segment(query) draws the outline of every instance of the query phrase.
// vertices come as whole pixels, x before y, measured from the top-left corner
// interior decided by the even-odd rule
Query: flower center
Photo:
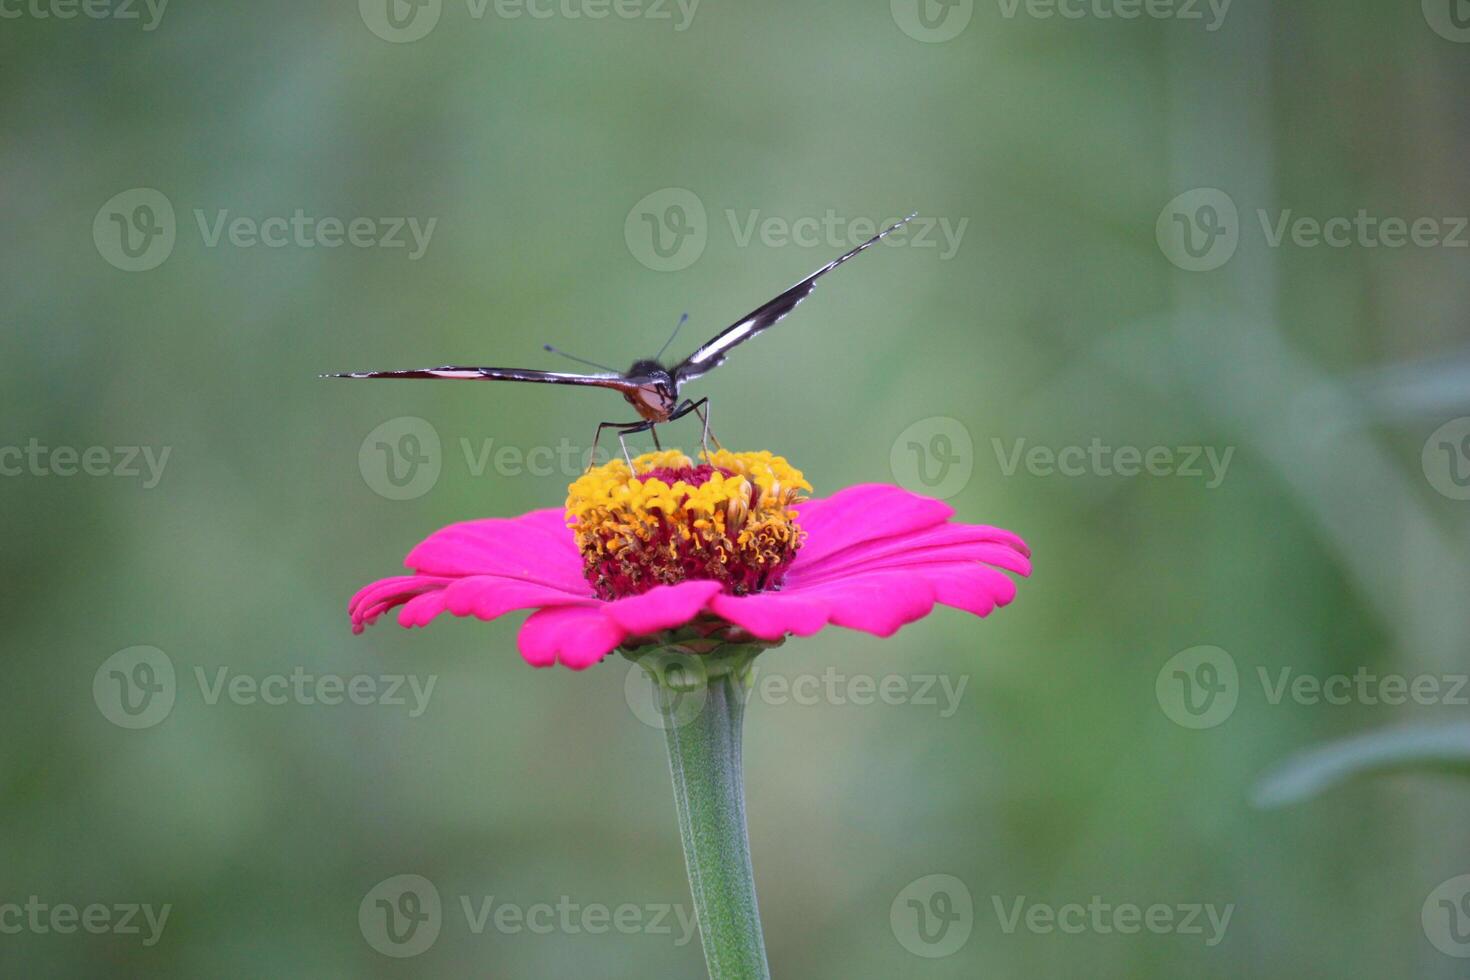
[[[740,595],[777,588],[803,540],[793,507],[811,488],[800,472],[770,452],[736,453],[720,450],[698,465],[677,450],[652,453],[635,458],[632,471],[621,459],[590,470],[570,486],[566,515],[584,559],[584,573],[598,597],[609,600],[643,593],[656,586],[696,579],[720,581],[727,593]]]

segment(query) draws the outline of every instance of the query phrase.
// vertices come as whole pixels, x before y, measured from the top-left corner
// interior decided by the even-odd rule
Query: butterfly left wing
[[[547,372],[534,370],[481,367],[442,366],[437,368],[368,372],[349,372],[321,375],[326,378],[377,379],[383,378],[408,379],[497,380],[605,387],[623,392],[635,392],[650,379],[611,374],[578,374]]]
[[[750,313],[715,337],[673,368],[672,373],[680,384],[703,375],[723,363],[728,352],[733,348],[778,322],[788,314],[815,289],[817,280],[915,218],[916,213],[907,216],[841,256],[828,263],[781,294]]]

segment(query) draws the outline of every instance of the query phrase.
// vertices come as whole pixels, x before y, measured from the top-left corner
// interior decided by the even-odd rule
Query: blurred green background
[[[613,395],[545,387],[318,382],[317,371],[464,363],[559,368],[543,341],[619,367],[657,349],[683,310],[691,314],[678,354],[842,251],[874,224],[917,209],[934,227],[845,265],[792,317],[698,384],[725,444],[786,454],[822,493],[872,480],[950,496],[962,519],[1014,528],[1034,547],[1036,571],[1013,606],[982,622],[946,609],[886,640],[834,629],[763,656],[763,676],[839,678],[839,697],[755,699],[746,724],[748,815],[771,964],[778,977],[1454,977],[1465,970],[1432,892],[1470,870],[1469,785],[1426,774],[1357,782],[1286,809],[1251,805],[1261,775],[1298,750],[1365,731],[1463,721],[1464,706],[1271,696],[1280,675],[1464,676],[1469,648],[1465,415],[1470,415],[1466,269],[1468,32],[1462,1],[1149,6],[1099,0],[1067,18],[1035,3],[698,4],[567,0],[530,10],[452,0],[134,6],[5,0],[0,25],[0,270],[7,394],[0,438],[8,702],[0,726],[0,903],[172,907],[161,935],[40,929],[0,910],[0,972],[7,976],[696,977],[704,974],[699,944],[659,930],[474,929],[460,905],[689,906],[661,733],[642,722],[620,657],[580,674],[526,667],[514,647],[519,616],[349,633],[346,599],[442,524],[560,504],[576,465],[530,466],[537,447],[586,449],[597,421],[626,415]],[[1007,928],[998,907],[1087,903],[1234,907],[1224,936]],[[444,903],[438,940],[412,958],[381,955],[359,923],[359,907],[381,881],[406,873],[431,880]],[[299,670],[313,677],[435,679],[427,707],[210,696],[221,676],[256,683]],[[1204,446],[1232,456],[1220,481],[1177,472],[1120,476],[1089,461],[1075,476],[1011,459],[1019,446],[1057,451]],[[434,224],[426,246],[262,244],[217,223],[296,215],[312,236],[365,217],[374,242],[399,218]],[[1434,222],[1445,241],[1383,246],[1355,228],[1338,248],[1275,227],[1356,214]],[[939,948],[919,935],[908,889],[932,874],[955,878],[974,909]],[[1170,658],[1206,645],[1226,653],[1222,708],[1195,729]],[[174,668],[173,707],[118,714],[134,646],[156,647]],[[957,703],[854,704],[844,684],[889,676],[966,685]],[[127,446],[169,453],[155,481]],[[693,448],[688,423],[665,436]]]

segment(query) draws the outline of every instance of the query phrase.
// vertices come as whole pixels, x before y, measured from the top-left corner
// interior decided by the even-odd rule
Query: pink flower
[[[585,669],[622,644],[701,620],[718,623],[729,634],[765,642],[813,634],[830,623],[885,637],[943,604],[982,616],[1014,600],[1017,585],[1003,572],[1030,575],[1029,549],[1017,535],[999,528],[950,522],[954,512],[946,503],[883,484],[857,485],[824,499],[802,500],[797,494],[806,482],[778,456],[720,453],[698,468],[676,453],[650,454],[635,461],[636,476],[620,461],[593,471],[573,486],[567,509],[541,509],[516,518],[475,520],[443,527],[413,549],[404,562],[413,574],[383,579],[360,590],[348,605],[355,633],[399,605],[398,621],[404,627],[423,626],[443,612],[490,621],[513,610],[534,609],[519,631],[519,648],[529,664]]]

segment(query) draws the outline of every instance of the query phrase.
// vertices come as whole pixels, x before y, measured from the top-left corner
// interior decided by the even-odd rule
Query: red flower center
[[[724,469],[717,469],[707,464],[701,464],[697,466],[671,467],[660,467],[637,474],[636,479],[645,483],[654,480],[658,480],[671,487],[680,482],[687,484],[691,488],[697,488],[704,485],[714,475],[718,473],[727,478],[736,474]]]
[[[591,470],[569,488],[568,517],[584,561],[584,574],[598,597],[608,600],[642,594],[657,586],[692,580],[717,580],[728,593],[740,595],[777,588],[803,540],[792,505],[801,500],[800,491],[810,489],[799,472],[771,453],[717,453],[699,464],[674,450],[639,457],[632,472],[621,461]]]

